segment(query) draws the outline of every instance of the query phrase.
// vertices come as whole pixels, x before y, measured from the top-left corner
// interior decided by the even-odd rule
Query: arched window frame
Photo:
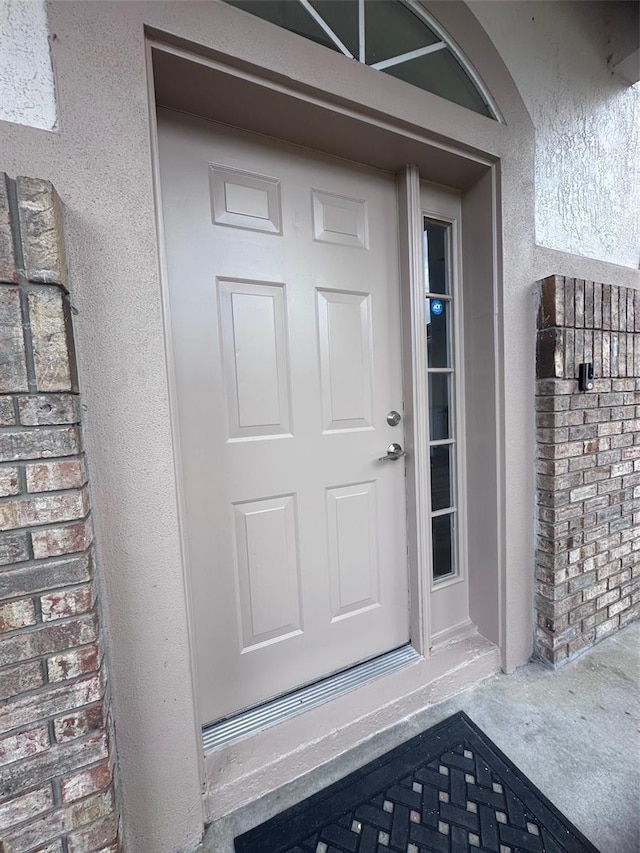
[[[495,100],[477,72],[464,53],[434,17],[416,0],[398,0],[410,9],[429,26],[449,49],[465,71],[492,113],[492,118],[503,124],[504,120]],[[364,5],[364,0],[359,0],[359,3]]]
[[[425,24],[440,41],[371,63],[366,62],[366,12],[368,0],[358,0],[358,50],[356,55],[349,49],[323,16],[312,4],[311,0],[286,0],[302,7],[325,34],[336,50],[345,56],[377,70],[383,71],[442,50],[447,50],[460,66],[484,103],[492,119],[504,124],[504,119],[494,99],[478,74],[461,49],[439,23],[424,7],[418,0],[394,0],[406,8],[420,21]],[[227,0],[235,5],[242,4]],[[479,112],[471,107],[464,107]],[[452,102],[456,100],[444,98]],[[422,87],[428,92],[428,87]]]

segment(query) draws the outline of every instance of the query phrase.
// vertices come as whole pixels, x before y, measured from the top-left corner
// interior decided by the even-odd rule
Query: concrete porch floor
[[[640,622],[636,622],[556,672],[533,662],[510,675],[498,674],[469,690],[428,709],[375,736],[369,742],[211,825],[202,846],[202,853],[233,853],[233,838],[375,758],[459,710],[464,710],[534,783],[603,853],[640,853]]]

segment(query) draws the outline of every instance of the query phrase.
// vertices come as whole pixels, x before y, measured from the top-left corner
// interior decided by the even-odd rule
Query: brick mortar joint
[[[15,269],[17,276],[17,281],[9,282],[0,280],[0,288],[17,288],[25,292],[39,292],[46,293],[52,291],[55,287],[65,296],[70,296],[70,291],[66,285],[58,281],[44,282],[39,281],[28,278],[28,271],[23,267],[16,266]]]
[[[97,597],[94,596],[92,605],[88,610],[53,619],[37,621],[32,624],[5,631],[0,634],[0,639],[13,639],[35,634],[43,629],[56,628],[64,629],[70,625],[89,617],[97,624],[99,620],[100,614],[97,605]],[[63,589],[57,586],[37,592],[14,598],[1,600],[0,601],[13,603],[51,594]],[[58,651],[46,652],[24,660],[31,660],[73,649],[83,645],[88,645],[98,642],[102,642],[99,634],[96,639],[92,641],[66,646]],[[87,581],[64,588],[65,590],[87,586],[92,586],[93,579],[88,579]],[[12,665],[23,662],[21,659],[2,666]]]

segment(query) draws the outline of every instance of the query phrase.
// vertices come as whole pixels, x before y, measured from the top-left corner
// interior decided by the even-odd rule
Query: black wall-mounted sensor
[[[594,385],[593,381],[594,377],[594,367],[592,362],[588,362],[579,364],[579,389],[582,391],[589,391],[593,390]]]

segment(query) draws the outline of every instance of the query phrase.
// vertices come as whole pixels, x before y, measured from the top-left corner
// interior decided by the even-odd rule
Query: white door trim
[[[192,607],[192,592],[188,567],[190,563],[189,555],[188,538],[184,521],[186,514],[181,446],[181,434],[177,403],[177,387],[170,307],[170,295],[165,232],[161,191],[158,128],[155,85],[153,69],[153,44],[148,38],[145,43],[145,64],[149,117],[152,183],[156,226],[158,257],[158,269],[161,293],[161,303],[164,338],[164,347],[173,461],[175,473],[175,498],[176,502],[187,630],[188,652],[191,687],[192,722],[195,730],[196,743],[200,742],[202,737],[198,700],[197,657],[195,647],[195,634]],[[198,750],[198,771],[201,787],[204,792],[207,776],[204,750]]]
[[[409,559],[410,613],[410,638],[415,649],[425,657],[429,656],[430,634],[428,597],[431,559],[428,527],[424,520],[429,518],[430,501],[429,456],[428,432],[419,426],[428,423],[427,359],[424,329],[424,295],[422,245],[422,217],[420,201],[420,174],[417,166],[408,164],[398,178],[400,230],[401,283],[401,315],[402,319],[405,398],[405,438],[410,461],[407,465],[407,512]]]
[[[155,88],[153,84],[153,75],[152,52],[156,50],[204,67],[232,78],[254,84],[269,91],[284,95],[296,101],[317,106],[324,110],[349,118],[365,122],[374,128],[391,132],[395,136],[420,143],[488,168],[495,166],[495,159],[476,150],[443,141],[440,136],[434,137],[426,133],[420,133],[408,126],[395,124],[379,114],[367,114],[356,105],[351,106],[341,100],[332,100],[330,92],[323,92],[321,96],[314,91],[305,90],[293,84],[261,75],[259,67],[255,72],[249,67],[238,67],[231,59],[227,62],[184,49],[157,38],[148,38],[146,43],[148,59],[151,75],[151,94],[154,99],[151,106],[155,106]]]
[[[467,511],[467,475],[466,442],[467,431],[465,399],[464,332],[463,326],[464,304],[462,249],[461,199],[458,192],[421,181],[421,216],[450,227],[449,259],[450,267],[450,294],[453,300],[453,310],[450,330],[453,350],[453,363],[455,376],[453,399],[453,436],[455,443],[455,491],[456,521],[455,572],[453,576],[435,580],[431,570],[430,595],[431,630],[430,639],[431,648],[437,647],[476,629],[469,615]],[[439,611],[453,614],[453,621],[444,628],[439,628],[433,614]],[[425,204],[425,191],[428,200]]]

